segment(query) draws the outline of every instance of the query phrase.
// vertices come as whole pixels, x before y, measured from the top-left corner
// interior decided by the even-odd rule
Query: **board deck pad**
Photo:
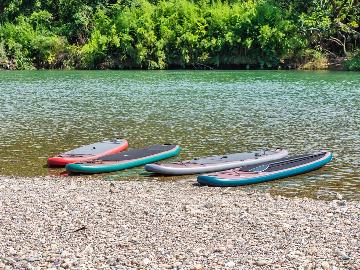
[[[200,175],[197,179],[200,184],[206,184],[216,186],[233,186],[258,183],[279,179],[304,173],[318,169],[331,161],[333,155],[329,152],[317,152],[317,153],[298,155],[284,158],[274,161],[266,162],[255,165],[242,166],[238,168],[221,171],[209,174]]]
[[[258,151],[250,153],[239,153],[214,156],[197,158],[192,160],[186,161],[180,163],[197,164],[204,164],[202,165],[211,164],[225,163],[228,162],[239,161],[254,158],[263,156],[271,154],[273,154],[273,151],[265,150],[261,150],[263,151]]]
[[[108,151],[114,148],[114,145],[119,144],[117,143],[121,140],[112,140],[114,141],[106,140],[108,141],[99,142],[80,147],[66,152],[60,154],[59,156],[68,156],[95,155],[104,152]]]
[[[229,171],[240,172],[254,172],[258,171],[267,172],[271,172],[288,169],[292,167],[303,165],[317,160],[325,156],[326,152],[321,152],[323,153],[319,153],[299,155],[283,158],[275,161],[267,162],[262,163],[257,165],[251,165],[245,166],[231,170],[228,171],[231,172]],[[264,169],[257,170],[257,168],[261,168],[259,167],[264,167]]]
[[[176,145],[166,144],[162,145],[158,144],[160,145],[155,145],[147,148],[137,149],[133,149],[125,151],[115,154],[102,157],[97,160],[102,161],[106,161],[104,162],[113,161],[125,161],[130,160],[137,159],[158,154],[163,153],[161,152],[172,150],[175,146]]]

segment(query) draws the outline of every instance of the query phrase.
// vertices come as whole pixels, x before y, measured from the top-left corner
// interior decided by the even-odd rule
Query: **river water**
[[[182,146],[183,150],[180,156],[174,160],[276,147],[286,148],[293,154],[315,151],[321,149],[333,151],[334,159],[329,165],[317,171],[278,181],[245,187],[245,189],[269,190],[273,194],[322,198],[331,198],[337,192],[349,199],[360,200],[360,73],[346,72],[258,71],[21,71],[7,72],[0,72],[0,175],[34,176],[59,174],[62,169],[50,169],[45,166],[47,157],[72,148],[104,139],[118,137],[127,139],[131,147],[140,147],[158,143],[176,143]],[[144,173],[142,167],[131,170],[105,175],[105,179],[112,180],[130,179],[136,181],[152,179]],[[159,181],[172,181],[192,177],[159,177]]]

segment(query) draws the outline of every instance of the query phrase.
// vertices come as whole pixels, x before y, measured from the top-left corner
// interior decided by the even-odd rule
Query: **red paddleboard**
[[[53,157],[48,158],[47,162],[49,166],[55,166],[57,167],[64,166],[67,164],[73,163],[90,161],[107,155],[115,154],[124,150],[129,146],[127,140],[121,139],[117,139],[115,140],[108,140],[91,144],[74,149],[70,151],[65,152]]]

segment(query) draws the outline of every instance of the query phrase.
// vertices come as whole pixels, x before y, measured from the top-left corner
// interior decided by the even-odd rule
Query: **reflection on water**
[[[82,71],[38,71],[34,72],[0,72],[0,160],[0,174],[27,176],[60,174],[61,169],[49,169],[44,166],[47,157],[83,144],[92,143],[105,138],[122,137],[128,139],[131,147],[140,147],[151,144],[167,142],[180,144],[183,148],[180,159],[217,154],[246,151],[267,147],[285,147],[293,154],[322,149],[334,151],[334,159],[329,165],[315,172],[279,181],[246,187],[245,189],[266,189],[275,194],[297,196],[326,197],[338,192],[351,199],[359,199],[360,187],[360,74],[349,72],[242,71]],[[113,179],[124,179],[145,180],[149,179],[140,168],[104,176]],[[164,177],[159,180],[178,180],[184,177]]]

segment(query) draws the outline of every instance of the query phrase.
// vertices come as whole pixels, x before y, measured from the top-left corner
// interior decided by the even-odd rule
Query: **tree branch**
[[[345,45],[338,39],[334,37],[330,37],[328,40],[332,41],[336,43],[341,46]]]
[[[343,48],[343,51],[345,55],[347,54],[346,47],[346,39],[345,35],[341,34],[343,36],[344,40],[344,42],[343,42],[340,40],[334,37],[329,37],[331,38],[327,39],[334,42]]]
[[[326,49],[323,49],[325,52],[335,57],[338,57],[336,54]]]
[[[346,29],[348,30],[356,35],[360,37],[360,32],[357,31],[351,27],[341,22],[339,22],[336,24],[340,27],[348,28]]]

